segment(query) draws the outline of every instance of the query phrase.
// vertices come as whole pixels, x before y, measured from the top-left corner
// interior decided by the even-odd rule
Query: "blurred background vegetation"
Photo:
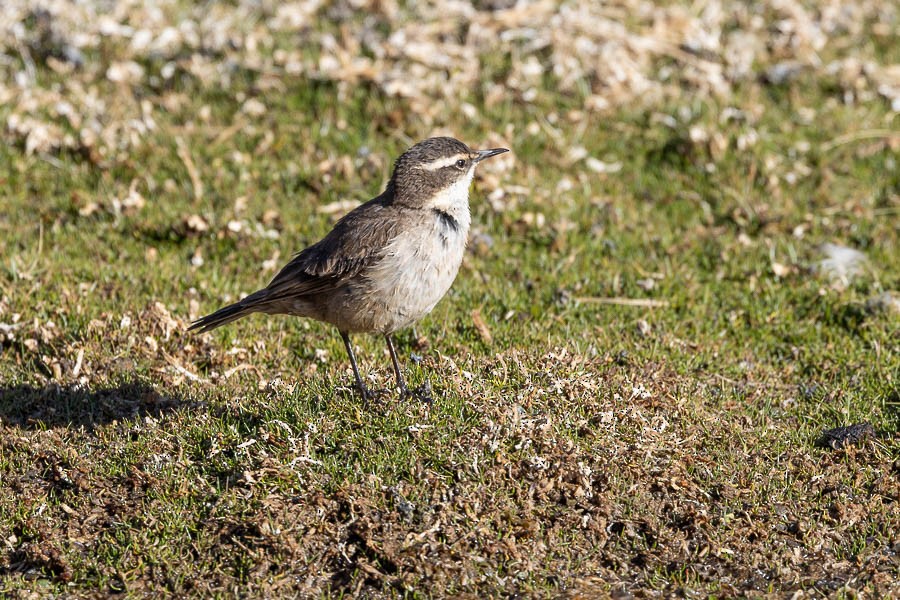
[[[900,10],[894,2],[700,1],[523,1],[88,2],[12,0],[0,4],[0,519],[2,590],[25,598],[51,594],[300,595],[488,595],[735,594],[806,591],[814,595],[897,594],[900,259],[897,246],[900,205]],[[322,236],[343,213],[382,190],[394,158],[414,141],[435,134],[453,135],[476,147],[512,148],[480,169],[472,191],[473,229],[465,264],[450,295],[404,344],[415,382],[429,376],[441,396],[432,409],[393,400],[361,406],[340,341],[326,325],[293,319],[250,319],[203,337],[184,334],[188,321],[263,285],[291,255]],[[375,387],[389,385],[391,374],[380,340],[360,337],[363,361]],[[824,429],[867,422],[875,435],[838,449],[815,445]]]

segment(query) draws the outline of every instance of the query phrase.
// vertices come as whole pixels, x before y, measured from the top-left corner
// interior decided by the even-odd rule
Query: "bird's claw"
[[[434,399],[432,395],[432,389],[430,383],[426,381],[424,384],[412,390],[405,387],[401,389],[401,398],[404,399],[414,398],[422,402],[426,403],[429,407],[433,405]]]
[[[376,389],[362,388],[360,391],[363,401],[366,402],[378,400],[386,396],[390,395],[390,390],[383,388]]]

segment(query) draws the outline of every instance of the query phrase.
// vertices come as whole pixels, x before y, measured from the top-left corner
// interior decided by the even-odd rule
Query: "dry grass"
[[[11,596],[492,597],[729,596],[900,596],[900,392],[897,119],[900,85],[897,7],[874,0],[849,5],[793,2],[466,2],[114,3],[45,1],[0,4],[0,186],[0,591]],[[253,318],[201,337],[184,333],[188,321],[263,284],[292,253],[320,237],[342,212],[380,191],[394,157],[410,140],[448,132],[478,147],[503,145],[514,150],[487,164],[472,188],[475,229],[462,272],[450,295],[402,346],[414,382],[429,377],[439,396],[433,408],[388,397],[364,406],[356,397],[341,343],[326,326],[297,320]],[[359,336],[360,354],[374,388],[392,381],[381,342]],[[816,445],[824,430],[869,422],[875,432],[846,445]]]

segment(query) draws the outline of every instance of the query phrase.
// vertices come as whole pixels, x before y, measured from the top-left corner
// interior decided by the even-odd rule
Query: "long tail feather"
[[[238,302],[222,308],[193,322],[188,329],[189,331],[198,330],[201,332],[206,332],[231,322],[250,314],[262,311],[264,303],[260,301],[263,299],[265,290],[260,291],[250,295]]]

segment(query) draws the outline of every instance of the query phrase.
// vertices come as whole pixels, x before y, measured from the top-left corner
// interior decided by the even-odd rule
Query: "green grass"
[[[0,343],[0,540],[0,589],[9,594],[104,594],[383,596],[600,594],[618,590],[723,596],[804,590],[819,594],[896,594],[900,488],[897,482],[900,416],[898,314],[866,308],[869,298],[900,287],[896,135],[825,146],[847,134],[882,129],[893,121],[886,105],[844,106],[826,82],[806,78],[778,89],[750,83],[727,103],[689,101],[566,120],[578,97],[484,105],[477,125],[454,111],[438,123],[475,146],[492,131],[504,132],[516,166],[495,176],[502,187],[523,186],[496,209],[487,198],[494,188],[480,178],[472,189],[473,223],[492,243],[468,255],[452,292],[417,329],[429,345],[399,336],[412,382],[430,379],[438,398],[432,407],[390,397],[365,406],[356,395],[342,343],[330,326],[293,319],[253,317],[200,337],[184,332],[187,320],[265,284],[274,273],[260,266],[278,252],[277,265],[327,232],[334,219],[317,209],[340,199],[364,200],[380,192],[394,156],[432,129],[371,85],[340,96],[335,84],[287,78],[280,93],[257,93],[253,74],[243,73],[226,93],[181,81],[182,109],[157,112],[158,130],[126,160],[95,165],[81,155],[27,156],[16,144],[1,145],[0,322],[19,326]],[[843,290],[809,271],[823,242],[843,243],[867,253],[868,270]],[[814,446],[822,430],[864,421],[872,422],[878,438],[841,451]],[[357,335],[362,364],[375,386],[391,386],[391,372],[382,339]],[[215,141],[238,117],[238,93],[261,96],[269,111],[221,142]],[[565,159],[573,144],[622,169],[602,176]],[[174,138],[183,138],[204,186],[198,202]],[[753,124],[721,120],[726,106],[764,108]],[[595,304],[592,299],[610,297],[666,301],[660,308]],[[116,213],[111,199],[125,197],[133,181],[146,205]],[[555,111],[559,140],[526,128]],[[685,106],[692,116],[671,129],[652,114],[678,115]],[[691,141],[693,125],[720,136],[724,144]],[[753,127],[760,142],[741,152],[736,144]],[[493,337],[486,342],[471,317],[479,310]],[[784,180],[800,161],[809,168],[793,185]],[[798,117],[797,98],[817,113],[811,122]],[[210,229],[196,232],[186,222],[201,215]],[[347,172],[318,166],[347,157]],[[257,226],[281,232],[275,239],[254,233]],[[79,211],[93,201],[100,209],[84,217]],[[246,220],[241,232],[228,230],[231,220]],[[197,119],[203,105],[211,108],[208,123]]]

